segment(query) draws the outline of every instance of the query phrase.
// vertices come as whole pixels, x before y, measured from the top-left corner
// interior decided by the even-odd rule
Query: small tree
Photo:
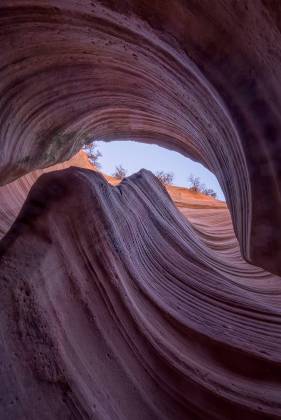
[[[189,189],[193,192],[202,193],[202,194],[210,196],[214,198],[217,198],[217,195],[213,189],[209,188],[208,188],[203,184],[201,182],[199,177],[196,177],[192,174],[191,174],[188,179],[189,185],[190,185]]]
[[[155,175],[159,180],[162,184],[167,185],[171,185],[173,183],[174,175],[172,172],[157,171],[155,174]]]
[[[197,177],[192,174],[191,174],[188,179],[189,187],[190,185],[189,189],[194,192],[198,192],[198,193],[202,191],[202,185],[199,177]]]
[[[202,192],[203,194],[213,197],[213,198],[217,198],[217,194],[216,193],[213,189],[209,188],[205,188]]]
[[[114,173],[111,175],[114,177],[121,180],[126,177],[127,171],[121,166],[123,165],[120,165],[116,166]]]
[[[102,157],[102,153],[97,149],[97,147],[96,143],[93,142],[89,144],[84,146],[83,149],[87,154],[90,161],[99,169],[101,168],[101,165],[99,161],[98,163],[99,158]]]

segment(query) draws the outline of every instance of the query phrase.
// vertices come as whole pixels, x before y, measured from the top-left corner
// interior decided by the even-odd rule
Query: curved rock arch
[[[273,272],[280,273],[280,172],[278,168],[280,153],[278,104],[279,100],[279,55],[278,6],[265,1],[232,3],[219,1],[210,9],[207,1],[193,2],[174,1],[172,7],[169,2],[125,1],[116,2],[76,1],[60,2],[54,0],[33,2],[19,1],[1,3],[1,119],[0,123],[2,156],[1,163],[1,184],[8,182],[33,169],[44,167],[69,158],[85,142],[93,137],[105,140],[132,138],[157,143],[181,152],[201,162],[215,173],[225,193],[244,257]]]

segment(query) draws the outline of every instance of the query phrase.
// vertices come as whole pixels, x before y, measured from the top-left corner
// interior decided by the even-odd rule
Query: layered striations
[[[42,175],[32,188],[18,218],[1,243],[0,277],[2,318],[1,359],[3,363],[1,385],[2,395],[1,418],[28,418],[167,419],[278,419],[281,411],[280,354],[281,336],[280,279],[245,263],[240,257],[226,209],[219,205],[207,210],[181,207],[181,211],[197,221],[192,225],[175,206],[157,179],[150,173],[144,170],[126,179],[116,187],[110,185],[98,172],[80,168],[71,168]]]
[[[200,0],[66,0],[2,0],[0,6],[0,185],[0,327],[0,419],[29,419],[250,420],[272,420],[281,418],[281,301],[280,276],[281,272],[280,113],[280,7],[278,1],[262,0],[218,1]],[[160,144],[199,161],[215,173],[224,191],[230,213],[223,203],[176,188],[168,189],[171,197],[152,174],[144,170],[114,186],[92,168],[82,154],[74,156],[81,146],[93,140],[131,139]]]
[[[0,139],[1,145],[0,182],[4,184],[26,173],[70,158],[82,145],[93,137],[105,140],[123,139],[127,138],[157,143],[178,151],[201,162],[215,173],[225,193],[244,257],[258,265],[276,273],[281,273],[280,152],[280,44],[280,8],[278,2],[264,0],[216,1],[211,8],[209,0],[176,0],[170,1],[132,0],[104,1],[76,0],[61,1],[55,0],[1,0],[0,12],[1,71],[0,76]]]

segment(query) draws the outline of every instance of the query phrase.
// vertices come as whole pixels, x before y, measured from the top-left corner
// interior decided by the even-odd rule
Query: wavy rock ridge
[[[10,397],[2,407],[2,418],[45,418],[204,419],[251,419],[280,418],[280,322],[280,306],[279,279],[254,267],[233,262],[233,243],[226,242],[223,255],[211,246],[206,246],[206,231],[195,229],[175,207],[164,189],[151,173],[143,171],[125,180],[117,187],[111,187],[100,174],[85,169],[71,168],[41,176],[32,189],[17,220],[1,243],[1,307],[5,307],[3,326],[2,359],[7,361],[2,377],[2,388]],[[225,240],[217,237],[218,245]]]

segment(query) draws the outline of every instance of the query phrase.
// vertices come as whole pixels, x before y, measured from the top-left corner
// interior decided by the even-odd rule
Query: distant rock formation
[[[41,175],[47,172],[65,169],[72,166],[93,170],[97,170],[93,164],[89,160],[86,153],[81,150],[76,155],[66,162],[43,169],[34,171],[4,186],[0,187],[0,239],[6,234],[14,222],[20,211],[32,186]],[[200,194],[193,194],[188,189],[174,186],[167,186],[167,189],[173,200],[178,207],[189,208],[226,208],[225,203]],[[103,174],[110,184],[115,185],[119,184],[120,180],[106,174]]]
[[[5,235],[12,225],[19,213],[34,182],[44,173],[64,169],[71,166],[94,170],[96,168],[90,162],[85,152],[81,151],[68,161],[47,168],[34,171],[4,186],[0,187],[0,239]]]

